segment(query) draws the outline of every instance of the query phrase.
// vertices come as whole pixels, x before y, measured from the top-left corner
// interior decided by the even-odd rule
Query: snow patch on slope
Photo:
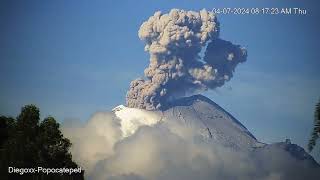
[[[144,109],[129,108],[123,105],[120,105],[111,110],[113,111],[120,121],[122,134],[123,138],[127,137],[135,133],[136,130],[141,126],[152,126],[156,124],[161,120],[161,116],[160,116],[155,112],[143,110]]]

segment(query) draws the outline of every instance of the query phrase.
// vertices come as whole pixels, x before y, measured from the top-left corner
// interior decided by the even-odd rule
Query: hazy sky
[[[232,114],[240,121],[261,141],[268,142],[283,141],[289,137],[293,142],[305,147],[312,127],[314,105],[320,97],[320,84],[319,23],[319,5],[310,1],[276,0],[244,0],[240,1],[230,0],[203,1],[195,0],[176,1],[172,0],[152,1],[148,0],[142,1],[110,1],[48,0],[28,1],[0,0],[0,114],[13,116],[17,115],[23,105],[32,103],[37,105],[41,111],[42,117],[52,115],[62,121],[66,119],[87,120],[94,112],[108,110],[115,106],[125,102],[125,95],[130,81],[143,74],[143,69],[148,65],[149,59],[148,54],[144,50],[144,43],[139,40],[137,32],[142,22],[159,10],[167,12],[172,8],[179,8],[189,10],[211,9],[217,7],[301,7],[307,9],[308,15],[218,15],[221,26],[221,37],[236,44],[240,44],[246,47],[248,51],[248,58],[247,62],[238,66],[233,79],[222,88],[204,93],[210,98]]]

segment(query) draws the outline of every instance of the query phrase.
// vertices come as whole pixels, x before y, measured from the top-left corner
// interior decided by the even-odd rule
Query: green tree
[[[10,160],[14,161],[15,156],[9,156],[13,154],[9,153],[15,150],[8,151],[12,145],[13,144],[15,144],[15,141],[11,140],[14,138],[12,138],[16,133],[16,123],[15,119],[3,116],[0,116],[0,162],[0,173],[3,174],[7,173],[7,168],[9,164]]]
[[[76,167],[75,163],[73,163],[70,152],[69,154],[69,149],[71,145],[69,139],[63,137],[62,133],[59,129],[59,125],[53,117],[48,117],[41,122],[40,127],[39,136],[40,150],[40,154],[42,162],[47,164],[48,166],[53,167],[63,167],[67,166]]]
[[[83,180],[83,173],[70,175],[66,174],[61,175],[59,174],[53,174],[47,175],[39,173],[40,174],[30,174],[21,176],[16,174],[12,175],[8,175],[8,167],[23,167],[21,168],[32,167],[59,168],[67,167],[68,168],[74,168],[78,167],[76,163],[72,161],[72,157],[69,151],[71,143],[68,139],[64,137],[60,130],[60,124],[52,117],[48,117],[40,122],[40,110],[34,105],[27,105],[22,108],[20,113],[16,119],[3,116],[0,116],[0,153],[1,157],[0,166],[0,179],[44,179],[48,180],[69,179],[75,180],[79,179]]]
[[[37,137],[39,129],[40,113],[39,109],[34,105],[25,105],[21,110],[21,112],[17,118],[17,123],[15,139],[16,142],[15,147],[11,147],[11,149],[15,149],[16,150],[14,155],[17,156],[18,163],[16,160],[15,164],[20,166],[23,167],[31,167],[37,163],[38,157],[37,153],[38,150]]]
[[[320,98],[319,101],[316,105],[314,115],[314,125],[313,130],[311,134],[311,137],[308,144],[308,150],[311,152],[316,144],[317,139],[319,138],[320,132]]]
[[[16,123],[15,119],[9,117],[1,116],[0,117],[0,149],[3,149],[3,146],[5,142],[6,142],[10,135],[11,137],[15,132]]]

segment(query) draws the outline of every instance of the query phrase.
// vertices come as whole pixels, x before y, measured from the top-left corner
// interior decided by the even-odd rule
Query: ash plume
[[[141,25],[139,32],[139,38],[145,42],[145,51],[148,51],[150,55],[150,64],[144,71],[145,78],[140,78],[132,81],[126,98],[128,107],[131,107],[150,110],[161,109],[172,99],[197,91],[212,89],[219,87],[232,78],[234,70],[238,63],[246,61],[247,53],[245,49],[239,46],[225,40],[219,39],[219,23],[214,13],[202,9],[200,12],[172,9],[168,14],[164,14],[157,12]],[[205,50],[203,59],[199,54],[204,48]]]

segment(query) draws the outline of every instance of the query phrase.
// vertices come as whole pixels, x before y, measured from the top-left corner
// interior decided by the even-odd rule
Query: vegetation
[[[76,168],[78,167],[76,163],[72,161],[72,157],[69,151],[71,144],[69,140],[65,138],[59,129],[59,125],[53,117],[48,117],[40,122],[40,111],[35,105],[27,105],[22,108],[20,114],[16,119],[4,116],[0,116],[0,179],[35,179],[39,180],[41,179],[56,180],[60,179],[67,180],[67,179],[74,180],[83,179],[83,173],[75,173],[70,175],[67,173],[62,174],[58,173],[54,174],[36,173],[30,173],[21,175],[17,174],[8,174],[8,167],[25,168],[35,168],[39,167],[48,168]]]
[[[311,152],[316,144],[317,139],[319,138],[320,132],[320,99],[319,102],[316,104],[314,116],[314,126],[313,130],[311,134],[311,138],[310,138],[308,146],[308,150]]]

